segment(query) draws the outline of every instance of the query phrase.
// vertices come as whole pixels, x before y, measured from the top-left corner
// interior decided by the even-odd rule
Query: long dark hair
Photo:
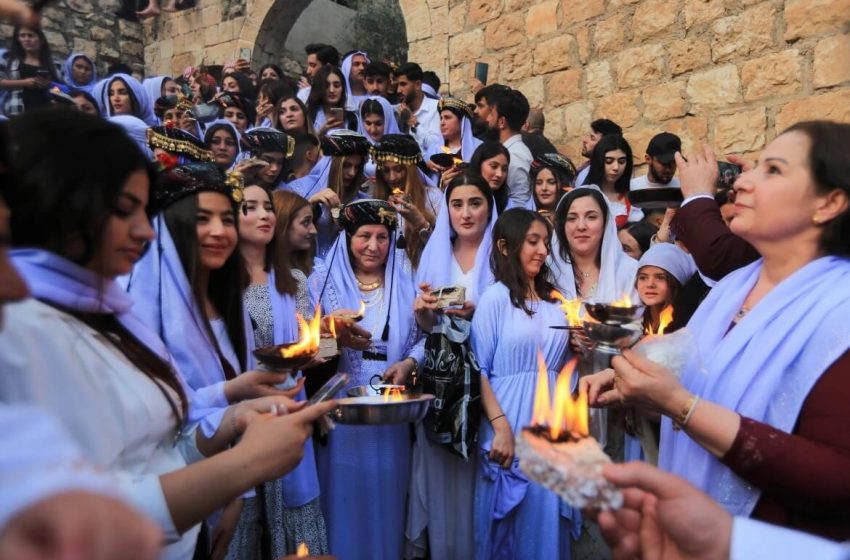
[[[597,144],[594,149],[590,159],[590,170],[583,184],[586,185],[596,185],[602,188],[605,178],[605,157],[608,152],[617,150],[621,150],[625,153],[626,159],[626,167],[623,173],[615,184],[615,191],[622,196],[628,193],[634,165],[632,149],[627,141],[620,135],[613,134],[604,136]]]
[[[484,162],[499,155],[504,155],[510,164],[510,152],[499,142],[489,141],[481,143],[476,149],[471,158],[469,166],[472,171],[482,175],[481,168]],[[501,213],[506,208],[510,194],[510,190],[507,181],[507,173],[502,187],[493,192],[497,210]]]
[[[256,97],[256,89],[252,81],[245,73],[239,71],[235,71],[228,74],[222,78],[222,84],[225,77],[229,77],[235,80],[239,86],[240,90],[238,93],[249,102],[253,103]]]
[[[312,272],[313,262],[313,250],[301,251],[294,251],[286,246],[286,237],[297,213],[310,205],[306,199],[293,192],[277,188],[272,194],[272,199],[276,217],[275,235],[273,240],[274,246],[274,251],[272,255],[271,264],[275,271],[275,286],[278,292],[292,295],[296,294],[298,287],[297,282],[290,272],[294,269],[299,269],[309,276]]]
[[[552,166],[533,166],[529,173],[531,196],[539,210],[541,205],[536,192],[536,184],[537,178],[541,171],[545,169],[551,172],[557,184],[555,206],[560,202],[561,198],[566,194],[564,190],[564,186],[570,186],[572,181],[570,177],[559,168]]]
[[[576,188],[564,196],[556,209],[555,218],[555,234],[558,240],[560,256],[565,262],[572,263],[572,257],[565,229],[568,213],[573,203],[579,198],[589,196],[594,199],[600,207],[603,218],[603,224],[607,224],[609,217],[609,209],[607,201],[602,193],[595,188]],[[596,265],[601,266],[601,248],[605,233],[605,228],[603,225],[602,236],[600,242],[600,246],[596,256]],[[576,286],[581,284],[580,279],[576,277]],[[576,270],[573,274],[577,274]]]
[[[204,303],[206,295],[222,317],[225,323],[229,339],[237,355],[242,372],[247,368],[247,346],[243,318],[243,292],[248,283],[241,255],[237,247],[220,269],[209,271],[209,282],[206,294],[202,291],[200,270],[201,266],[197,229],[198,194],[193,194],[176,202],[164,210],[164,218],[195,298],[195,303],[205,318],[204,327],[209,338],[214,344],[227,379],[231,379],[238,374],[224,357],[213,333],[209,317],[207,317]],[[238,230],[238,222],[234,206],[234,223]]]
[[[52,81],[62,82],[59,75],[58,75],[49,43],[44,32],[41,28],[32,28],[19,26],[15,26],[11,37],[7,60],[10,62],[14,60],[22,61],[25,57],[25,53],[18,37],[19,32],[23,29],[33,32],[38,36],[41,42],[41,46],[38,58],[40,63],[40,67],[46,69],[50,73]]]
[[[342,86],[341,96],[337,106],[344,109],[347,101],[347,96],[345,86],[346,80],[341,70],[335,66],[329,65],[324,65],[317,73],[312,81],[311,91],[306,104],[308,111],[308,116],[311,122],[315,122],[319,110],[324,108],[325,99],[327,91],[327,79],[332,74],[337,75],[340,79]]]
[[[850,161],[847,157],[847,153],[850,148],[850,124],[827,121],[805,121],[793,125],[781,133],[798,132],[805,134],[811,143],[807,158],[817,193],[823,195],[835,190],[841,190],[850,200]],[[842,214],[822,225],[823,231],[820,240],[820,248],[826,254],[846,257],[850,256],[850,209],[846,209]]]
[[[550,273],[548,265],[544,263],[531,286],[520,262],[520,253],[525,242],[525,237],[534,221],[543,224],[547,232],[547,237],[551,237],[551,226],[546,219],[534,212],[521,208],[512,208],[500,215],[493,229],[493,243],[490,264],[495,280],[502,283],[509,289],[511,302],[513,306],[524,311],[527,315],[532,316],[534,312],[526,301],[531,287],[541,300],[552,301],[550,294],[554,287],[549,279]],[[499,248],[499,240],[504,240],[506,255]]]
[[[445,191],[446,211],[448,211],[451,194],[454,189],[463,186],[471,186],[476,188],[483,195],[488,207],[488,222],[492,215],[495,205],[494,194],[488,183],[479,174],[469,170],[466,170],[452,179],[447,186]],[[456,234],[452,226],[452,234]],[[449,223],[451,227],[451,219]]]
[[[410,196],[412,205],[417,208],[430,223],[435,223],[434,214],[429,207],[429,201],[426,184],[421,180],[417,164],[410,163],[405,165],[406,173],[406,179],[404,187],[404,193]],[[417,267],[426,243],[421,238],[418,231],[410,221],[405,220],[403,233],[406,244],[405,251],[414,268]],[[392,186],[388,184],[384,177],[381,164],[378,164],[376,172],[374,192],[375,199],[388,200],[392,192]]]
[[[364,173],[365,166],[368,156],[361,156],[361,163],[359,164],[357,173],[348,187],[343,184],[344,167],[345,163],[350,156],[332,156],[327,187],[334,191],[338,196],[343,204],[347,204],[355,199],[360,187],[366,180]]]
[[[658,229],[655,225],[648,222],[641,221],[629,225],[625,228],[628,234],[632,236],[637,242],[642,254],[650,248],[652,237],[657,234]]]
[[[140,116],[140,103],[129,83],[122,76],[114,76],[109,79],[103,93],[105,97],[108,116],[112,116],[114,112],[114,109],[111,104],[111,100],[110,89],[113,83],[120,81],[124,84],[131,102],[131,114],[134,116]]]
[[[108,220],[115,213],[118,200],[130,175],[143,170],[152,185],[156,171],[122,128],[107,121],[71,108],[52,108],[21,115],[9,122],[10,141],[9,150],[13,179],[4,183],[3,194],[13,211],[11,219],[12,246],[44,249],[82,266],[90,262],[100,247]],[[188,401],[176,373],[167,362],[143,344],[113,316],[82,313],[63,309],[79,318],[112,343],[129,361],[162,390],[180,426],[188,408]],[[163,385],[173,390],[180,402],[176,404]]]

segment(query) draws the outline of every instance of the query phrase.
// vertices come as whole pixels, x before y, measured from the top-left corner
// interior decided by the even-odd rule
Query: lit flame
[[[366,305],[365,307],[365,302],[361,300],[357,313],[355,316],[356,318],[360,318],[364,316],[365,315]]]
[[[329,333],[332,338],[337,338],[337,335],[335,327],[335,321],[333,317],[331,317],[329,323],[328,329]]]
[[[383,402],[399,402],[404,400],[402,392],[399,388],[391,388],[386,390],[383,396]]]
[[[532,424],[538,426],[548,426],[550,438],[555,441],[563,434],[568,433],[580,436],[585,436],[589,435],[588,422],[588,402],[586,392],[580,392],[577,398],[573,398],[570,387],[573,375],[577,362],[575,358],[566,364],[559,374],[555,383],[554,403],[550,403],[547,367],[541,356],[538,352],[538,379],[535,394]]]
[[[667,305],[661,312],[659,318],[659,326],[657,332],[653,332],[651,326],[647,326],[646,333],[648,335],[662,335],[673,320],[673,316],[674,310],[672,305]]]
[[[398,187],[394,187],[392,191],[392,195],[401,196],[405,194],[403,189],[402,189]]]
[[[579,298],[577,298],[570,300],[566,299],[561,293],[556,290],[551,290],[550,297],[559,301],[561,310],[564,312],[570,327],[581,327],[582,323],[581,314],[583,301]]]
[[[314,354],[318,351],[320,342],[321,320],[321,310],[318,304],[313,317],[308,324],[299,313],[296,313],[296,317],[299,327],[299,341],[281,349],[281,354],[283,358],[290,358]]]
[[[309,550],[306,544],[302,542],[298,545],[296,553],[296,557],[300,558],[305,557],[309,557]]]
[[[610,305],[612,307],[616,307],[625,308],[632,307],[632,302],[630,297],[628,293],[625,293],[621,299],[611,302]]]

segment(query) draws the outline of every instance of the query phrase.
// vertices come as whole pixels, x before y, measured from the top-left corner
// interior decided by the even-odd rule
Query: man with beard
[[[507,183],[510,190],[511,207],[524,207],[530,197],[530,180],[529,176],[530,168],[533,157],[529,149],[523,142],[521,132],[522,127],[526,121],[530,110],[527,99],[520,91],[509,88],[505,88],[496,92],[492,97],[492,102],[488,103],[487,124],[498,135],[498,139],[510,154]]]
[[[669,187],[680,188],[679,181],[674,177],[677,167],[674,154],[681,151],[681,139],[676,135],[665,131],[654,136],[650,141],[646,150],[645,159],[647,163],[647,175],[633,178],[630,183],[630,190],[639,190],[649,188]],[[659,227],[665,213],[663,209],[644,209],[644,220],[654,224]]]
[[[365,86],[364,79],[364,72],[368,64],[371,62],[366,52],[362,51],[351,51],[344,56],[340,69],[345,77],[344,86],[346,90],[346,109],[355,113],[359,111],[360,104],[369,95]]]
[[[590,170],[590,160],[593,150],[598,142],[603,136],[611,134],[622,135],[622,128],[616,123],[608,119],[597,119],[590,123],[590,129],[582,137],[582,145],[581,154],[586,160],[578,168],[578,173],[575,185],[582,185]]]
[[[336,48],[330,45],[316,43],[314,44],[309,44],[304,48],[307,55],[306,69],[298,84],[299,90],[297,95],[300,100],[306,104],[311,88],[312,79],[320,69],[326,65],[339,66],[339,53]]]
[[[380,61],[374,61],[367,65],[364,71],[364,86],[369,96],[378,96],[387,98],[392,105],[397,101],[390,97],[388,90],[390,81],[391,68],[387,63]]]
[[[489,115],[497,93],[509,89],[505,86],[500,84],[490,84],[479,89],[474,96],[475,105],[474,112],[473,132],[476,137],[483,141],[498,141],[498,132],[494,129],[489,128],[487,120]]]
[[[416,140],[420,147],[422,153],[427,153],[429,146],[442,144],[443,140],[440,130],[440,120],[437,100],[425,96],[422,90],[423,71],[418,64],[408,62],[398,67],[394,73],[397,85],[398,104],[395,108],[396,112],[402,115],[400,124],[409,127],[409,132]]]

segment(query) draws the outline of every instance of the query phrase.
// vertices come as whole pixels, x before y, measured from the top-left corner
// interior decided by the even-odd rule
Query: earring
[[[816,226],[817,226],[821,225],[821,221],[817,216],[813,216],[812,219],[812,224]]]

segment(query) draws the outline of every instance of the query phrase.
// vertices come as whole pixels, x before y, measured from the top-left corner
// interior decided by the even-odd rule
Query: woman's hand
[[[504,468],[510,468],[512,464],[514,455],[514,437],[510,425],[504,415],[491,422],[494,430],[494,434],[489,455],[489,459],[499,464]]]
[[[32,89],[47,89],[50,85],[51,82],[49,78],[38,76],[23,80],[26,84],[23,88]]]
[[[258,102],[256,108],[256,117],[255,121],[258,126],[267,118],[271,119],[274,107],[270,102],[266,101],[262,103]],[[276,123],[272,123],[273,125]]]
[[[594,407],[621,406],[620,394],[615,385],[615,371],[609,368],[596,373],[584,376],[579,379],[579,392],[587,392],[589,406]]]
[[[335,399],[313,405],[307,405],[305,400],[294,404],[296,410],[282,416],[275,416],[271,414],[264,414],[256,417],[250,422],[241,439],[233,450],[238,453],[242,462],[248,468],[254,485],[281,477],[295,468],[303,458],[305,441],[312,435],[313,423],[323,417],[339,405]]]
[[[334,129],[341,128],[344,124],[342,119],[331,116],[329,116],[323,125],[322,124],[317,134],[320,137],[324,136],[327,132]]]
[[[444,172],[447,169],[438,165],[434,162],[429,159],[425,161],[426,167],[433,172],[439,174]]]
[[[452,308],[444,310],[444,313],[447,315],[455,316],[468,321],[471,321],[475,310],[475,306],[474,302],[470,301],[465,301],[463,305],[460,309]]]
[[[624,350],[622,356],[615,356],[612,360],[612,366],[616,373],[615,384],[621,396],[621,400],[624,405],[635,407],[645,411],[656,412],[675,417],[680,411],[676,408],[688,400],[689,394],[682,386],[679,381],[669,370],[658,364],[649,360],[632,350]]]
[[[286,396],[288,392],[275,387],[280,384],[286,381],[289,373],[259,371],[258,370],[245,372],[226,382],[224,388],[225,396],[230,403],[238,402],[247,399],[269,396]]]
[[[402,215],[404,219],[418,230],[425,229],[431,225],[421,212],[410,202],[405,201],[401,196],[393,195],[389,199],[389,203]]]
[[[340,206],[341,202],[338,195],[331,188],[325,188],[312,196],[308,201],[312,204],[321,204],[329,208],[335,208]]]
[[[463,171],[462,167],[456,165],[452,167],[444,170],[441,176],[441,186],[444,191],[446,186],[457,176]]]
[[[682,192],[685,199],[700,194],[714,195],[715,185],[719,174],[716,157],[712,149],[707,146],[703,146],[702,153],[697,152],[690,155],[688,161],[678,152],[674,155],[677,165]]]
[[[428,334],[436,323],[436,313],[439,311],[436,306],[437,298],[431,294],[432,288],[429,283],[422,283],[419,287],[421,291],[414,302],[414,313],[416,321],[422,331]]]
[[[367,349],[372,345],[371,333],[353,322],[348,328],[337,332],[337,340],[340,345],[356,350],[362,351]]]
[[[212,560],[222,560],[226,557],[230,543],[235,532],[243,509],[244,501],[242,498],[238,498],[225,507],[220,517],[219,521],[212,534],[211,540],[212,550],[209,558]]]
[[[267,167],[269,164],[263,160],[260,160],[252,157],[240,161],[236,164],[235,171],[243,173],[250,169],[255,168]]]
[[[583,330],[571,330],[569,342],[571,350],[576,354],[586,355],[595,347],[595,343],[591,340],[589,338]]]
[[[231,423],[236,429],[236,436],[243,434],[252,420],[259,415],[273,413],[281,415],[298,408],[295,398],[304,386],[305,379],[301,376],[296,383],[294,388],[284,391],[288,395],[263,397],[245,400],[231,406],[232,416]]]
[[[659,226],[656,238],[657,242],[670,242],[670,228],[673,219],[676,215],[678,210],[677,208],[666,208],[663,218]]]
[[[409,357],[395,363],[388,368],[382,377],[382,380],[391,384],[404,385],[407,381],[417,365],[414,358]]]

